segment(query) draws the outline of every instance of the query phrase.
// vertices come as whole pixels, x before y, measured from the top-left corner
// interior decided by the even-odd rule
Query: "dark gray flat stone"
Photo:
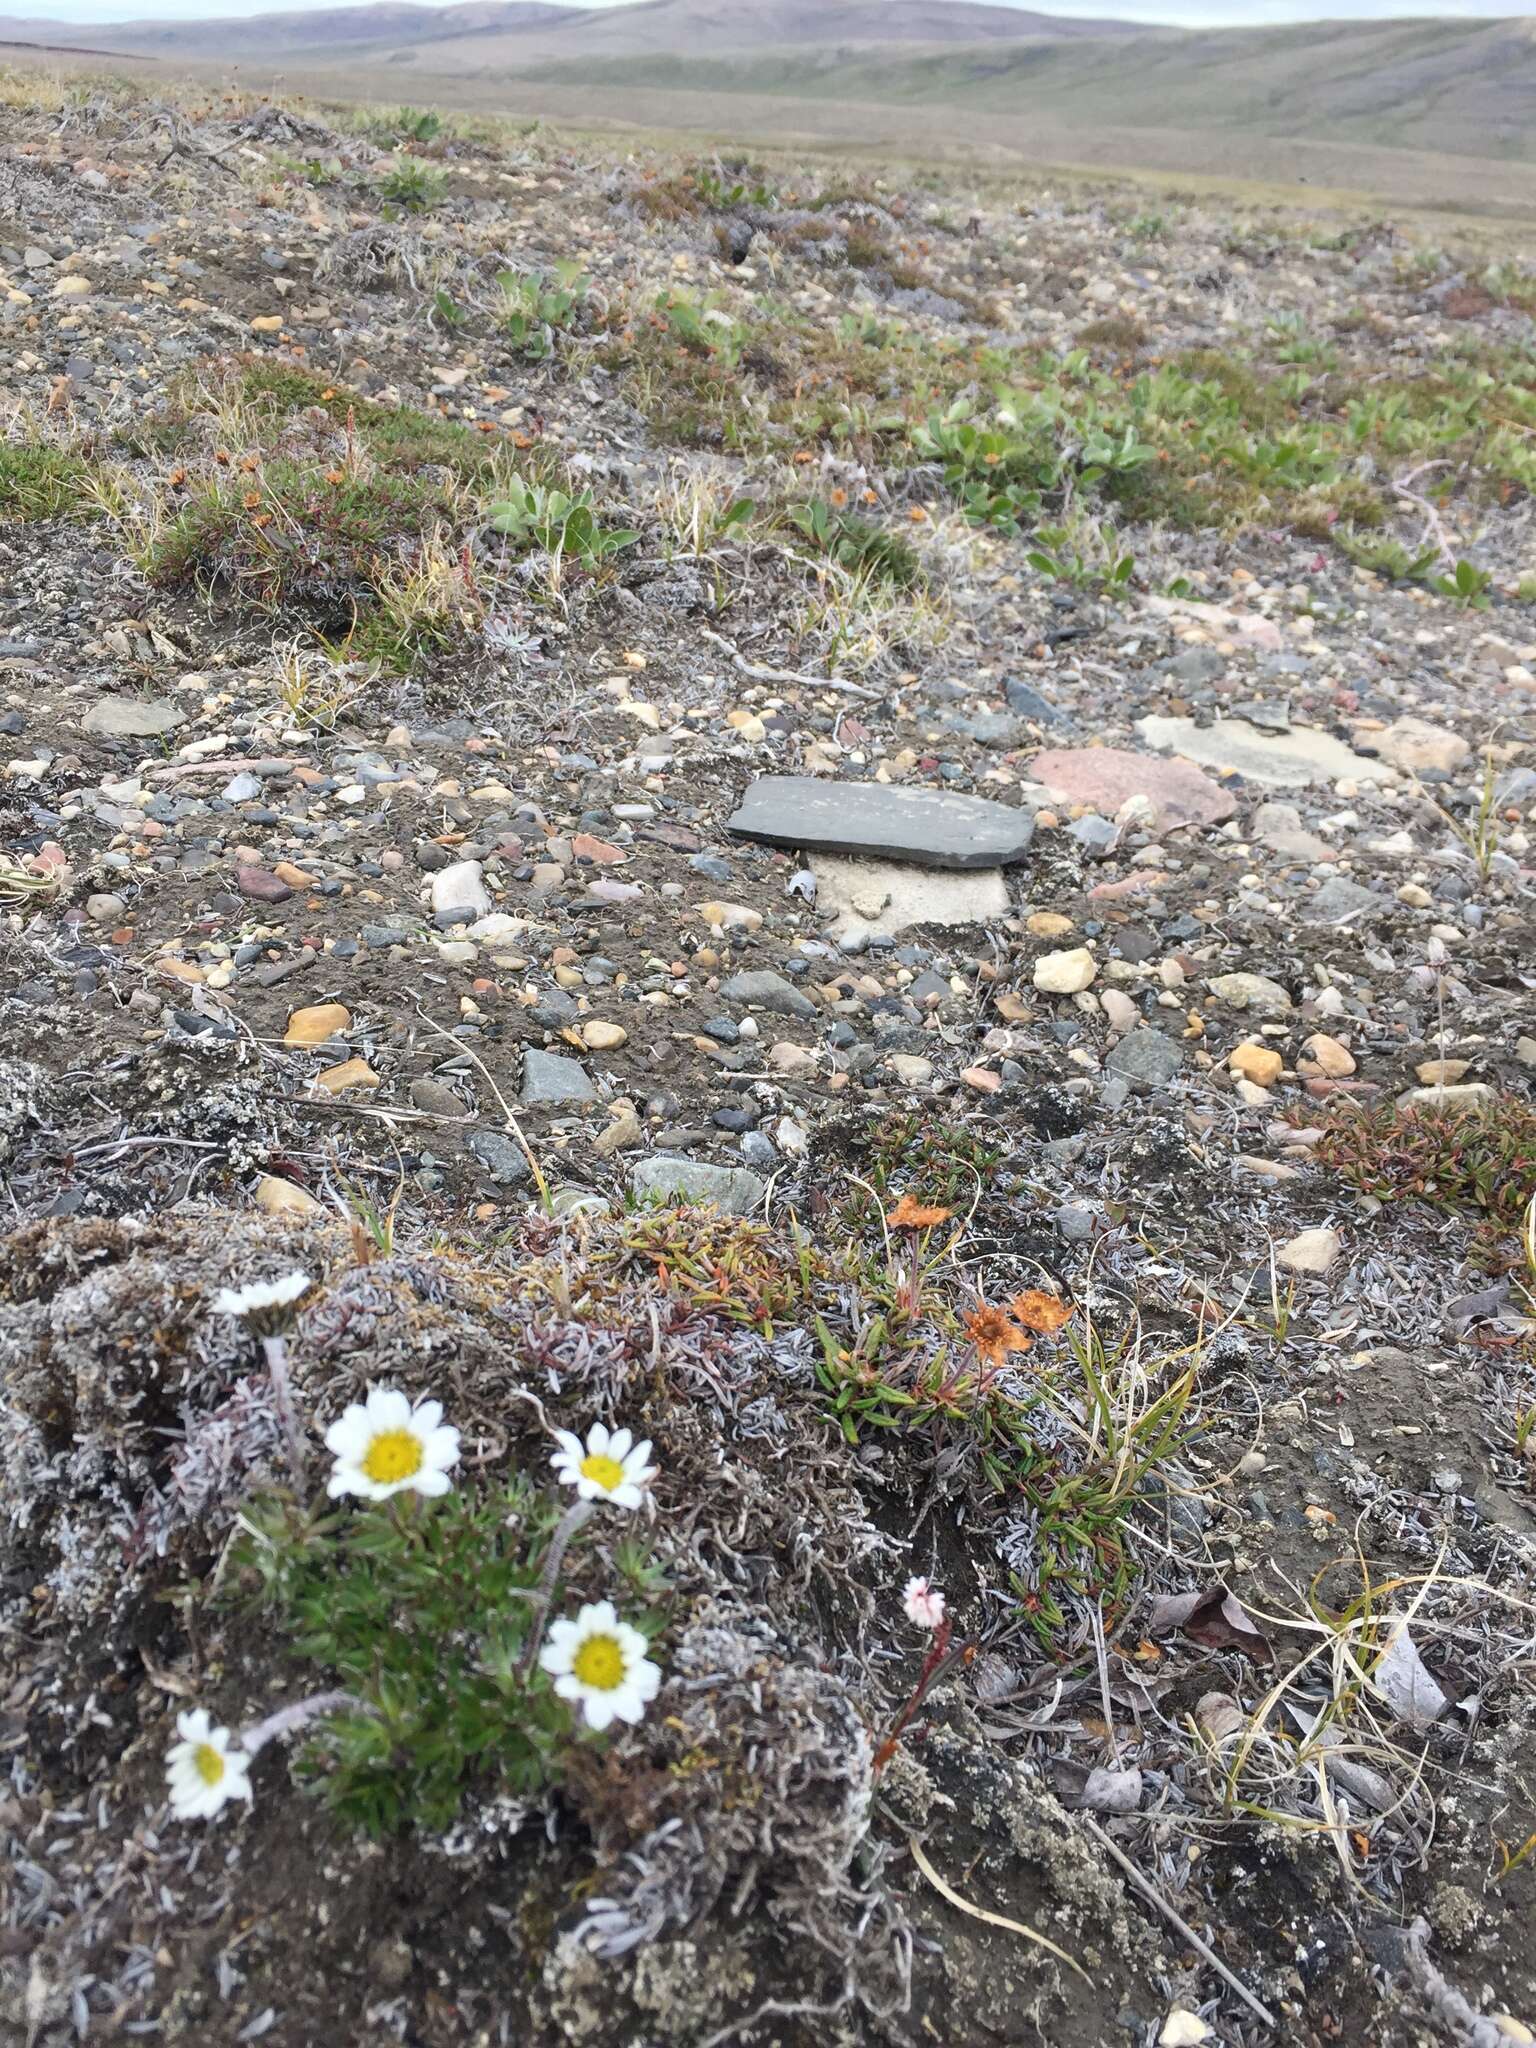
[[[1380,914],[1393,908],[1391,901],[1340,875],[1328,879],[1316,893],[1299,898],[1297,906],[1301,916],[1310,921],[1336,922],[1343,919]]]
[[[524,1104],[583,1102],[594,1100],[597,1092],[584,1069],[576,1060],[532,1047],[525,1049],[521,1098]]]
[[[781,976],[771,970],[746,970],[737,973],[722,986],[721,993],[728,999],[783,1016],[810,1018],[817,1014],[815,1005]]]
[[[1110,1051],[1105,1060],[1106,1070],[1126,1081],[1149,1086],[1159,1086],[1173,1079],[1181,1067],[1183,1054],[1179,1045],[1161,1032],[1151,1028],[1141,1027],[1133,1030]]]
[[[909,861],[916,865],[953,869],[982,869],[1019,862],[1027,855],[1035,821],[1028,811],[971,796],[870,783],[843,783],[808,777],[763,777],[753,782],[728,825],[733,833],[774,845]]]

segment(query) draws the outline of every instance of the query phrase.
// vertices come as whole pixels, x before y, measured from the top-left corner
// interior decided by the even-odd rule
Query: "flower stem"
[[[553,1533],[533,1597],[536,1604],[528,1640],[518,1666],[520,1676],[526,1678],[532,1669],[542,1642],[563,1559],[572,1539],[591,1517],[594,1511],[593,1503],[578,1499],[565,1512]]]
[[[877,1775],[891,1759],[899,1745],[901,1737],[932,1685],[951,1660],[949,1653],[953,1624],[947,1615],[940,1623],[912,1694],[892,1725],[872,1760],[872,1773]],[[963,1655],[968,1645],[962,1644],[956,1654]]]
[[[288,1365],[286,1337],[281,1334],[263,1335],[261,1342],[268,1370],[280,1427],[284,1438],[290,1470],[296,1488],[302,1492],[305,1460],[303,1441],[299,1426]]]
[[[366,1711],[365,1703],[346,1691],[336,1690],[315,1695],[281,1707],[240,1734],[239,1741],[249,1756],[253,1756],[271,1740],[293,1733],[324,1713],[345,1709]]]

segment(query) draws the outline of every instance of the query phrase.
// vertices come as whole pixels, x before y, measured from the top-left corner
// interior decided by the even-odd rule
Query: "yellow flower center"
[[[193,1753],[193,1763],[198,1775],[206,1785],[213,1786],[219,1784],[226,1773],[226,1762],[220,1751],[211,1744],[204,1743],[196,1746]]]
[[[607,1492],[613,1492],[624,1480],[624,1470],[621,1463],[608,1455],[593,1453],[585,1458],[580,1467],[581,1475]]]
[[[606,1692],[616,1689],[623,1681],[625,1670],[623,1653],[616,1638],[606,1635],[593,1635],[585,1640],[575,1654],[573,1661],[573,1673],[582,1684],[596,1690]]]
[[[400,1429],[381,1433],[372,1440],[362,1461],[362,1470],[370,1480],[378,1484],[392,1484],[411,1477],[420,1470],[424,1458],[420,1439],[408,1430]]]

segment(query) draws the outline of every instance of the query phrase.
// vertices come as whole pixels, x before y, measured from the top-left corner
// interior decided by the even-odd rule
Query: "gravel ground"
[[[1388,224],[954,186],[923,176],[595,158],[551,136],[392,129],[236,97],[159,104],[11,82],[0,100],[0,830],[0,1153],[10,1214],[0,1279],[0,1832],[0,2038],[42,2048],[77,2040],[470,2043],[1509,2043],[1532,2040],[1532,1464],[1536,1388],[1533,863],[1536,711],[1531,281],[1407,247]],[[547,1782],[523,1783],[494,1746],[454,1796],[370,1835],[340,1796],[346,1761],[309,1730],[259,1760],[249,1806],[190,1821],[166,1808],[163,1757],[193,1704],[236,1729],[324,1685],[369,1686],[260,1593],[247,1541],[273,1501],[328,1543],[318,1438],[371,1385],[439,1399],[462,1438],[456,1502],[547,1472],[550,1430],[627,1425],[656,1446],[642,1525],[655,1567],[659,1698],[607,1741],[562,1735]],[[1200,466],[1251,495],[1201,520],[1094,493],[1135,466],[1063,413],[1051,434],[1077,465],[1025,518],[976,512],[988,454],[946,455],[934,421],[1076,348],[1110,390],[1196,357],[1291,381],[1265,447],[1211,442]],[[307,1472],[295,1485],[263,1350],[215,1295],[296,1269],[312,1279],[286,1342]],[[590,498],[607,551],[502,516],[513,474]],[[561,1585],[594,1601],[649,1582],[601,1517]],[[1292,451],[1322,407],[1356,446],[1331,472]],[[903,1612],[910,1576],[946,1593],[939,1637]],[[358,544],[316,479],[389,524]]]

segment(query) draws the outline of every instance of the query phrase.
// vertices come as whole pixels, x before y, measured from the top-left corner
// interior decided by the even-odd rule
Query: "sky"
[[[1063,16],[1107,17],[1183,26],[1260,26],[1307,19],[1387,19],[1413,15],[1463,18],[1516,17],[1536,13],[1536,0],[1011,0]],[[318,5],[337,5],[339,0],[0,0],[0,17],[91,24],[146,19],[200,19],[274,12],[305,12]],[[623,0],[584,0],[589,5],[623,4]],[[452,0],[420,0],[425,5],[450,5]]]

